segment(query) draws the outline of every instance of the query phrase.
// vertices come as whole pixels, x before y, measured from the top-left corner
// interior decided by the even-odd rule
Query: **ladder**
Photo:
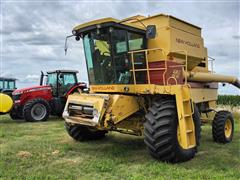
[[[180,90],[176,95],[176,102],[178,114],[179,130],[180,130],[179,135],[180,133],[180,140],[179,144],[185,149],[188,149],[196,146],[195,132],[195,128],[194,123],[192,116],[194,112],[194,108],[193,103],[191,100],[190,90],[190,86],[188,85],[182,85],[184,86],[180,86]]]

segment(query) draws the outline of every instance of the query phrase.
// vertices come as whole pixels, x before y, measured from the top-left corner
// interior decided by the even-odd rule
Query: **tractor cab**
[[[16,88],[16,80],[17,79],[11,78],[0,77],[0,92],[5,93],[3,94],[7,94],[11,96],[11,94]]]
[[[42,71],[40,81],[40,86],[36,86],[20,89],[15,90],[13,93],[13,97],[14,105],[10,113],[11,119],[19,119],[23,118],[27,121],[35,122],[36,121],[44,121],[48,119],[49,115],[56,115],[61,116],[64,107],[67,99],[68,95],[76,92],[80,92],[86,87],[86,83],[79,83],[77,79],[77,75],[78,71],[70,70],[56,70],[54,71],[50,71],[45,74]]]
[[[77,79],[77,75],[78,71],[70,70],[57,70],[53,71],[49,71],[46,75],[42,72],[41,71],[40,86],[44,85],[51,86],[53,96],[56,97],[64,97],[69,90],[75,85],[78,83]]]

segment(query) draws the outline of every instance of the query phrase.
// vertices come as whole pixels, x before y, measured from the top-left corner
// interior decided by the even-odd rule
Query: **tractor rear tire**
[[[28,101],[24,106],[23,109],[23,115],[25,120],[29,122],[33,122],[46,121],[48,118],[50,113],[50,109],[51,109],[49,104],[46,100],[39,98]]]
[[[81,125],[75,124],[73,125],[66,122],[65,121],[65,126],[67,133],[68,131],[69,136],[71,136],[74,140],[79,141],[96,140],[102,139],[104,138],[107,131],[103,130],[99,130],[91,129],[89,127]]]
[[[212,131],[213,139],[215,142],[222,143],[227,143],[231,142],[233,137],[234,131],[234,122],[233,117],[231,112],[227,111],[219,111],[215,114],[214,119],[212,125]]]
[[[180,145],[178,141],[177,134],[178,122],[178,118],[176,104],[175,99],[167,98],[168,99],[156,98],[153,103],[145,117],[146,121],[144,124],[144,141],[146,145],[148,150],[153,157],[161,161],[174,163],[179,162],[183,162],[192,159],[197,151],[197,147],[200,143],[201,124],[200,115],[196,106],[194,107],[193,122],[194,120],[196,142],[197,146],[189,149],[183,149]]]

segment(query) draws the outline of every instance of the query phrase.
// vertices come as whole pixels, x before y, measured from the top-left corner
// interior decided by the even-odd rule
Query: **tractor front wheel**
[[[48,119],[50,112],[50,108],[49,104],[46,100],[38,98],[39,99],[34,99],[29,101],[24,105],[23,110],[23,115],[25,120],[31,122],[46,121]]]
[[[107,131],[103,130],[98,130],[90,128],[86,126],[75,124],[70,124],[66,122],[65,123],[65,127],[70,137],[71,136],[74,140],[79,141],[94,140],[98,140],[104,138]]]
[[[21,113],[16,110],[12,109],[9,114],[12,120],[21,120],[23,118]]]
[[[212,125],[212,133],[214,141],[220,143],[228,143],[232,141],[234,130],[234,122],[233,117],[231,113],[232,112],[226,111],[218,111],[215,115]]]
[[[178,141],[178,118],[175,99],[171,98],[166,99],[158,98],[153,103],[145,117],[146,117],[146,121],[144,124],[144,141],[146,145],[148,150],[153,157],[159,160],[172,163],[181,162],[189,160],[194,157],[198,147],[194,147],[189,149],[183,149]],[[199,146],[201,126],[200,119],[200,115],[195,105],[194,115],[193,113],[193,119],[195,127],[195,132],[196,142]]]

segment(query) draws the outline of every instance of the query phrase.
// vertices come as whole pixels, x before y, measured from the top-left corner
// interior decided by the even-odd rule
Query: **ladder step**
[[[188,130],[185,132],[190,133],[194,132],[192,131],[194,130]]]
[[[187,102],[191,100],[189,99],[183,99],[183,102]]]
[[[196,146],[194,145],[190,145],[188,146],[189,150],[190,148],[194,148]]]
[[[184,115],[184,117],[191,117],[193,115],[189,114],[185,114],[187,115]]]

